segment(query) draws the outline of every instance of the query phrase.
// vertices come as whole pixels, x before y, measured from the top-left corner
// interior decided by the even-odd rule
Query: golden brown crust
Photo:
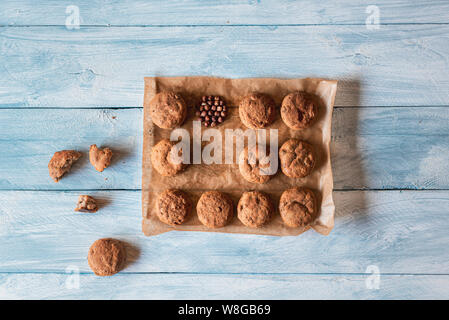
[[[174,226],[182,224],[190,213],[192,209],[192,203],[190,199],[186,193],[180,190],[172,189],[168,189],[159,195],[157,202],[157,214],[160,221],[169,225]]]
[[[150,115],[152,120],[154,124],[161,128],[168,129],[172,129],[177,127],[181,125],[184,121],[187,115],[187,109],[186,104],[183,98],[179,94],[172,92],[160,92],[153,97],[149,103],[150,107]]]
[[[317,208],[315,195],[312,190],[305,188],[294,188],[285,190],[281,196],[279,206],[279,211],[282,219],[287,226],[292,227],[303,227],[308,225],[314,221],[317,215]]]
[[[264,94],[258,93],[251,93],[242,99],[239,105],[239,115],[242,122],[246,127],[254,129],[260,128],[264,128],[268,126],[275,121],[276,113],[276,109],[275,104],[273,100],[270,96]]]
[[[229,196],[224,193],[216,191],[209,191],[202,194],[197,204],[197,214],[199,219],[201,223],[209,228],[219,228],[223,227],[228,224],[231,220],[233,216],[234,212],[233,207],[233,203]]]
[[[96,144],[94,144],[90,146],[89,154],[89,158],[90,162],[94,167],[97,171],[101,172],[110,165],[112,156],[113,154],[111,149],[109,148],[99,149]]]
[[[90,267],[95,274],[99,276],[110,276],[122,270],[125,265],[126,261],[126,250],[124,245],[121,241],[114,239],[108,238],[104,238],[95,241],[91,246],[89,250],[88,257],[88,263]]]
[[[167,139],[163,139],[152,148],[151,157],[151,161],[154,169],[160,174],[164,176],[173,176],[175,175],[184,169],[186,165],[181,162],[176,164],[172,159],[171,152],[173,147],[176,143]],[[179,152],[182,153],[182,148]]]
[[[296,139],[289,139],[282,145],[279,151],[279,156],[281,167],[282,172],[289,177],[294,178],[301,178],[305,177],[310,174],[313,169],[315,165],[316,159],[314,151],[312,146],[307,142]]]
[[[80,158],[82,154],[80,152],[73,150],[63,150],[55,153],[49,162],[48,166],[49,172],[50,177],[56,182],[60,180],[64,174],[68,172],[71,168],[72,164]]]
[[[238,216],[239,220],[246,226],[253,228],[260,228],[265,224],[269,222],[273,213],[274,209],[273,205],[270,199],[265,193],[256,191],[252,191],[248,192],[244,192],[242,196],[239,201],[237,208]]]
[[[270,166],[269,157],[267,151],[265,152],[265,156],[261,162],[259,155],[259,149],[260,145],[250,149],[246,146],[242,151],[239,156],[239,170],[241,174],[247,181],[260,184],[268,182],[271,178],[270,171]]]
[[[293,92],[284,97],[281,108],[281,117],[285,124],[292,129],[297,130],[304,129],[308,127],[313,123],[317,116],[317,107],[311,95],[305,92]]]
[[[94,198],[90,196],[86,195],[80,195],[78,199],[77,208],[76,206],[75,211],[85,212],[89,212],[92,213],[97,211],[98,209],[98,207]]]

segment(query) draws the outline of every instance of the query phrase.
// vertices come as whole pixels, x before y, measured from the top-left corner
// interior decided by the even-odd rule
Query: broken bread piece
[[[63,150],[55,153],[51,159],[48,165],[49,173],[50,177],[57,183],[62,177],[62,176],[70,170],[73,163],[79,159],[83,155],[79,152],[74,150]]]
[[[90,146],[89,157],[91,163],[95,168],[97,171],[101,172],[110,165],[112,156],[113,154],[110,148],[99,149],[96,145],[97,144],[94,144]]]
[[[76,206],[75,211],[84,212],[90,212],[92,213],[97,211],[98,209],[98,207],[94,198],[90,196],[86,195],[80,195],[78,199],[77,208]]]

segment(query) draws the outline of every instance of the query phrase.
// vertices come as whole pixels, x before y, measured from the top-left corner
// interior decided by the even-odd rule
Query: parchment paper
[[[333,180],[330,158],[331,124],[333,107],[337,88],[337,81],[320,79],[286,79],[264,78],[231,79],[207,77],[145,77],[143,154],[142,173],[142,204],[143,216],[142,229],[145,235],[149,236],[175,230],[271,235],[278,236],[298,235],[312,227],[317,232],[326,235],[333,229],[335,208],[332,196]],[[255,184],[246,181],[241,175],[236,161],[232,164],[190,164],[185,171],[173,177],[163,177],[157,171],[153,170],[150,158],[152,146],[164,138],[170,139],[171,130],[161,129],[151,122],[149,110],[149,102],[154,95],[162,91],[173,91],[182,95],[188,106],[188,116],[182,127],[192,132],[192,121],[196,120],[195,111],[203,95],[221,95],[225,100],[229,110],[226,120],[214,129],[220,129],[225,140],[224,129],[248,129],[241,123],[238,113],[238,104],[242,96],[254,91],[268,94],[275,100],[277,107],[277,120],[267,129],[279,129],[279,148],[284,141],[292,137],[306,140],[314,146],[317,157],[315,168],[309,176],[301,179],[293,179],[286,176],[279,170],[266,184]],[[256,190],[266,192],[271,198],[275,207],[278,207],[280,196],[284,190],[296,186],[304,186],[310,188],[316,193],[319,210],[318,217],[311,227],[301,228],[291,228],[284,225],[277,210],[273,218],[266,226],[256,229],[246,227],[237,218],[236,206],[243,191]],[[279,110],[283,97],[291,92],[300,90],[315,94],[319,107],[317,121],[309,128],[298,131],[289,129],[280,118]],[[197,202],[203,191],[216,190],[228,193],[234,201],[235,216],[230,224],[220,229],[208,229],[199,222],[195,208]],[[194,208],[191,214],[182,225],[173,227],[160,222],[156,214],[156,201],[158,194],[168,188],[182,189],[190,195]],[[202,133],[209,128],[202,127]]]

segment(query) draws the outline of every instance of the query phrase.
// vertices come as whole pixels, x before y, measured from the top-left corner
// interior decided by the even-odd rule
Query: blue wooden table
[[[101,1],[1,0],[0,5],[0,298],[53,299],[69,298],[82,299],[177,299],[244,298],[286,299],[449,298],[449,2],[445,0],[378,0],[374,4],[363,0],[319,1],[257,0],[197,1]],[[143,76],[210,75],[230,77],[322,77],[340,80],[333,121],[332,156],[336,209],[336,226],[328,237],[310,231],[298,237],[281,238],[260,236],[173,232],[149,238],[141,234],[141,169]],[[85,155],[73,168],[73,172],[56,184],[48,176],[47,164],[54,151],[71,148],[86,152],[92,143],[111,147],[116,154],[112,166],[100,174],[95,172]],[[91,242],[102,237],[114,237],[127,242],[131,261],[125,270],[111,278],[95,277],[88,266],[86,256]],[[103,208],[97,214],[76,214],[73,209],[79,194],[89,194],[98,198]]]

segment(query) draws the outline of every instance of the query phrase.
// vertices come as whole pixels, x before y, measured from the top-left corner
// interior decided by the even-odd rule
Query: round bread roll
[[[303,227],[312,223],[315,219],[317,215],[317,208],[315,195],[312,190],[305,188],[292,188],[284,191],[280,198],[279,211],[282,219],[287,226],[292,227]]]
[[[153,122],[155,124],[159,127],[165,129],[173,129],[180,126],[184,121],[187,115],[187,109],[186,104],[183,98],[179,94],[172,92],[165,92],[165,91],[157,94],[152,98],[149,104],[150,108],[150,115]]]
[[[237,207],[238,217],[241,222],[246,226],[252,228],[259,228],[269,222],[273,213],[274,208],[270,199],[265,193],[257,191],[251,191],[243,193],[240,199]]]
[[[239,115],[242,122],[246,127],[253,129],[264,128],[268,126],[274,122],[276,115],[276,109],[275,104],[273,100],[270,96],[264,94],[258,93],[251,93],[242,99],[239,105]]]
[[[292,138],[286,141],[281,147],[279,151],[279,156],[281,167],[282,172],[289,177],[294,178],[302,178],[308,176],[314,168],[316,160],[315,154],[312,146],[307,142]]]
[[[259,150],[262,146],[257,146],[250,149],[246,146],[239,155],[239,170],[241,174],[247,181],[260,184],[268,182],[271,178],[274,173],[270,172],[270,159],[266,151],[264,159],[260,159]]]
[[[190,199],[186,193],[180,190],[173,189],[169,189],[162,192],[159,196],[157,200],[157,214],[160,221],[169,225],[174,226],[182,224],[190,213],[192,209],[192,203]]]
[[[173,154],[171,153],[176,143],[167,139],[163,139],[154,146],[153,147],[151,153],[151,160],[153,167],[157,172],[163,176],[173,176],[185,169],[186,165],[180,161],[179,164],[177,160],[182,160],[182,159],[172,159]],[[178,155],[181,158],[182,154],[182,149],[180,149]]]
[[[290,128],[296,130],[304,129],[310,126],[315,120],[317,116],[317,106],[313,100],[312,96],[305,92],[295,92],[291,93],[284,97],[281,107],[281,117],[285,124]]]
[[[113,275],[117,273],[125,266],[126,260],[126,250],[124,244],[120,241],[115,239],[109,238],[104,238],[95,241],[91,246],[89,250],[88,257],[88,263],[90,267],[95,274],[99,276],[109,276]]]
[[[199,219],[202,224],[209,228],[220,228],[226,226],[230,222],[233,217],[234,213],[233,208],[233,203],[229,196],[224,193],[216,191],[209,191],[202,194],[197,204],[197,214]]]

